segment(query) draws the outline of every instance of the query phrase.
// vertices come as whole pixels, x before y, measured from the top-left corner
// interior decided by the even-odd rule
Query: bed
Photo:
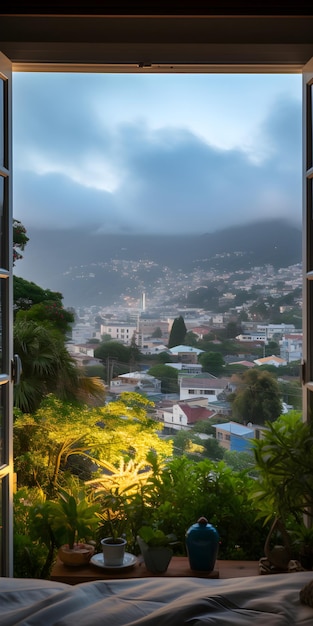
[[[149,578],[94,581],[73,586],[63,583],[31,579],[0,578],[0,626],[181,626],[185,624],[192,626],[214,625],[219,626],[264,626],[291,626],[302,625],[313,626],[313,608],[300,602],[299,593],[313,578],[313,572],[298,572],[294,573],[216,580],[201,579],[193,577],[183,578]]]

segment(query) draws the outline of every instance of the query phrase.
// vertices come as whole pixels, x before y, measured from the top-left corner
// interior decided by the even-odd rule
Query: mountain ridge
[[[50,230],[28,229],[29,242],[24,252],[24,257],[15,268],[15,274],[49,289],[62,292],[66,306],[80,306],[100,303],[104,299],[111,304],[127,288],[131,287],[133,275],[137,274],[139,291],[143,291],[156,280],[163,280],[167,271],[190,273],[196,271],[248,269],[257,266],[272,265],[276,269],[302,262],[302,229],[286,221],[276,219],[249,223],[242,226],[230,227],[211,233],[204,233],[197,235],[180,235],[176,234],[158,235],[97,235],[76,229],[54,231]]]

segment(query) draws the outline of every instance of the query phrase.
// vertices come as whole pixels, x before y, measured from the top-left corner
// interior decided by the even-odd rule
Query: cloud
[[[15,108],[14,161],[14,216],[24,222],[26,227],[70,229],[74,226],[94,232],[119,233],[185,233],[212,232],[225,226],[237,225],[270,217],[282,217],[300,225],[301,220],[301,102],[287,95],[275,101],[269,113],[247,142],[224,150],[196,133],[188,123],[176,125],[173,118],[156,128],[150,123],[148,114],[144,115],[134,109],[134,116],[114,113],[110,97],[110,106],[101,108],[98,101],[105,96],[95,90],[95,77],[89,77],[80,84],[76,79],[68,90],[67,75],[55,75],[45,90],[33,90],[20,83],[16,89],[16,99],[21,103]]]

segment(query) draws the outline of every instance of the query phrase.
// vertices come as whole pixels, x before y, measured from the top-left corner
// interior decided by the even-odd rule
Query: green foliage
[[[303,518],[304,512],[311,517],[313,494],[313,457],[312,453],[313,435],[313,428],[311,423],[303,421],[300,413],[294,411],[285,415],[280,416],[274,423],[267,423],[268,429],[261,440],[253,440],[253,446],[257,468],[259,473],[259,478],[253,491],[254,502],[259,509],[259,516],[269,520],[276,517],[284,521],[291,519],[299,524]]]
[[[92,366],[87,366],[84,368],[84,372],[87,377],[96,377],[101,378],[104,382],[105,380],[105,376],[106,372],[104,366],[102,365],[90,365]]]
[[[283,401],[291,405],[294,409],[299,411],[302,410],[302,388],[301,383],[299,378],[292,381],[288,381],[280,380],[278,383],[279,387],[282,397]]]
[[[174,533],[184,549],[185,541],[185,533],[189,526],[196,521],[199,517],[204,516],[217,528],[221,538],[220,554],[222,558],[235,558],[258,559],[263,552],[263,547],[268,529],[260,522],[256,521],[257,512],[250,500],[249,495],[254,481],[244,473],[235,473],[222,462],[216,463],[206,460],[197,463],[184,457],[171,460],[161,472],[155,471],[153,476],[148,482],[150,501],[149,518],[147,517],[146,523],[162,528],[165,533]]]
[[[21,309],[26,310],[30,309],[33,305],[46,302],[47,301],[51,302],[62,303],[63,297],[61,293],[43,289],[34,283],[14,275],[13,278],[13,288],[14,310],[17,311]]]
[[[20,251],[24,251],[26,245],[30,238],[26,235],[27,231],[25,227],[19,220],[13,219],[13,265],[15,265],[16,261],[24,258]]]
[[[185,339],[187,330],[183,317],[179,315],[179,317],[174,319],[170,333],[168,344],[168,349],[185,343]]]
[[[44,578],[48,576],[53,557],[53,548],[50,550],[52,543],[52,535],[46,521],[43,524],[43,517],[38,530],[36,511],[44,507],[45,497],[43,491],[39,488],[30,489],[26,487],[18,490],[14,497],[14,577],[21,577]]]
[[[18,319],[14,325],[14,352],[20,355],[22,366],[20,382],[14,386],[14,406],[25,412],[31,413],[36,411],[47,394],[52,393],[65,400],[82,401],[91,396],[104,399],[104,385],[97,379],[87,379],[77,367],[74,361],[70,356],[65,346],[65,336],[54,327],[44,325],[34,320]]]
[[[189,331],[186,333],[185,340],[185,344],[189,346],[198,348],[198,345],[199,339],[198,335],[191,331]]]
[[[101,513],[99,503],[92,502],[85,491],[80,486],[77,490],[71,491],[60,488],[57,501],[47,501],[46,503],[48,514],[48,519],[53,533],[55,537],[57,546],[68,544],[69,548],[73,550],[74,544],[81,542],[86,542],[94,537],[95,532],[99,522],[97,514]]]
[[[174,453],[175,456],[180,456],[185,455],[188,459],[193,459],[198,461],[205,458],[208,458],[214,461],[217,461],[222,459],[224,455],[224,450],[220,445],[216,439],[215,436],[210,438],[202,439],[197,432],[193,429],[188,431],[182,430],[178,431],[173,437]]]
[[[172,534],[166,534],[160,529],[156,528],[156,529],[150,526],[143,526],[139,529],[138,534],[148,546],[152,547],[174,545],[172,544],[177,543],[176,536]]]
[[[126,463],[131,459],[138,465],[147,464],[147,455],[153,449],[161,458],[171,456],[172,444],[160,439],[157,434],[161,425],[147,416],[147,410],[154,404],[138,394],[124,393],[117,401],[109,403],[103,407],[90,408],[64,402],[52,395],[47,396],[33,416],[16,412],[14,427],[14,464],[19,487],[40,485],[49,496],[53,495],[68,467],[68,459],[77,455],[94,463],[94,467],[112,470],[112,466],[118,467],[121,461]]]
[[[223,371],[225,363],[222,354],[219,352],[206,352],[199,355],[199,361],[202,366],[203,370],[217,377],[221,375]]]
[[[151,336],[153,338],[161,338],[162,336],[162,331],[160,327],[157,327],[154,331]]]
[[[242,451],[242,452],[226,450],[223,459],[228,466],[234,471],[248,471],[250,476],[255,476],[256,478],[258,474],[255,468],[255,463],[254,456],[250,452]]]
[[[70,331],[71,325],[74,321],[74,317],[72,313],[64,309],[61,301],[57,300],[47,300],[33,305],[27,310],[21,310],[17,313],[16,318],[17,321],[25,320],[28,321],[34,321],[60,331],[64,335]]]
[[[157,363],[164,364],[173,362],[171,355],[164,351],[162,352],[160,352],[156,357],[156,359]]]
[[[115,376],[129,371],[129,365],[131,361],[132,354],[130,347],[124,346],[121,342],[110,340],[112,341],[103,341],[94,349],[94,356],[101,360],[106,370],[106,376],[108,380]]]
[[[170,366],[160,364],[152,366],[148,371],[148,374],[156,378],[161,381],[161,389],[162,393],[177,393],[179,389],[178,384],[178,371],[174,368]]]
[[[232,406],[234,417],[244,422],[250,422],[261,425],[268,421],[272,422],[280,415],[282,408],[279,389],[277,382],[268,372],[253,368],[242,373],[240,385],[234,395]]]

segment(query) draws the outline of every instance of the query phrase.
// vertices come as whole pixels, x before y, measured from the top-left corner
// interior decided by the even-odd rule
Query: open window
[[[34,69],[42,71],[162,71],[197,72],[238,72],[242,70],[253,73],[272,71],[304,71],[303,133],[304,167],[303,249],[304,299],[303,385],[304,395],[304,418],[311,418],[313,406],[313,193],[313,60],[306,62],[313,52],[312,19],[302,15],[298,20],[275,19],[275,27],[267,28],[265,18],[238,18],[216,16],[206,23],[202,16],[191,19],[189,23],[179,18],[156,16],[144,25],[141,16],[134,19],[121,18],[121,32],[113,31],[116,16],[107,20],[97,16],[86,21],[85,16],[66,17],[59,30],[56,16],[51,15],[51,24],[46,24],[43,15],[17,16],[7,14],[2,21],[2,50],[13,60],[16,68],[27,71]],[[12,369],[13,345],[12,248],[11,66],[10,61],[1,53],[0,58],[0,240],[0,314],[1,352],[0,391],[0,576],[10,576],[13,572],[13,532],[12,509],[13,487],[12,439],[13,373]],[[163,39],[153,29],[164,28]],[[103,33],[101,29],[106,20]]]
[[[0,576],[12,575],[12,482],[13,478],[12,429],[13,396],[12,389],[13,316],[12,277],[13,250],[12,237],[12,192],[11,165],[12,161],[11,142],[11,63],[0,53]]]

